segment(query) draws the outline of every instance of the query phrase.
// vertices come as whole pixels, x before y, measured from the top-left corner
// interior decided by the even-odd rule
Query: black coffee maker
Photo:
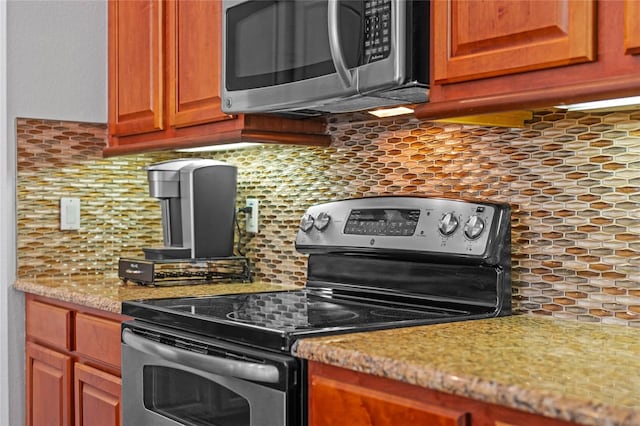
[[[237,168],[224,162],[206,159],[180,159],[153,164],[147,168],[150,195],[160,199],[164,247],[154,248],[143,248],[145,259],[154,260],[181,259],[193,259],[227,257],[233,255],[236,194],[237,188]]]

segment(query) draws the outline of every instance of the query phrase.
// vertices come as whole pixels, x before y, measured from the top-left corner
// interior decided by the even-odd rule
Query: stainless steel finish
[[[464,233],[466,237],[473,240],[479,237],[483,231],[485,225],[483,220],[476,215],[469,218],[464,227]]]
[[[144,366],[163,367],[183,371],[196,375],[230,390],[251,402],[251,426],[264,426],[285,425],[287,397],[284,392],[234,377],[221,375],[182,364],[166,359],[161,356],[138,350],[125,342],[122,346],[122,358],[127,361],[122,363],[122,398],[123,426],[139,426],[143,425],[164,426],[185,425],[146,408],[144,404],[145,389],[144,384]],[[152,347],[157,345],[156,341],[151,343]]]
[[[253,363],[233,360],[207,355],[201,354],[152,341],[136,335],[132,332],[126,329],[122,333],[122,341],[127,345],[137,350],[181,365],[224,376],[267,383],[277,383],[279,379],[279,373],[277,367]]]
[[[160,199],[161,217],[162,218],[163,242],[164,247],[171,247],[174,240],[172,233],[171,224],[170,199],[166,198]]]
[[[147,169],[149,183],[150,195],[159,199],[161,208],[163,236],[163,248],[153,249],[162,258],[182,257],[197,258],[231,256],[233,252],[233,239],[236,184],[236,167],[220,161],[205,159],[181,159],[152,164]]]
[[[458,220],[454,212],[448,212],[443,215],[438,224],[438,228],[440,232],[443,236],[449,236],[454,233],[457,228],[459,224]]]
[[[388,88],[399,88],[400,85],[405,84],[411,87],[411,82],[406,81],[408,72],[405,68],[406,60],[406,51],[405,47],[407,43],[406,37],[405,26],[410,24],[406,23],[407,5],[407,1],[391,1],[391,13],[392,17],[391,22],[391,47],[389,57],[384,60],[365,65],[358,68],[357,77],[358,89],[359,93],[368,94],[376,97],[376,91],[382,91]],[[396,92],[394,95],[388,95],[384,93],[379,94],[380,98],[396,96],[400,99],[402,96]],[[424,100],[426,103],[427,89],[423,87]],[[380,63],[384,63],[384,66],[379,66]]]
[[[179,173],[177,170],[173,171],[174,170],[167,171],[155,170],[148,168],[149,192],[152,197],[161,198],[173,198],[178,197],[180,193],[179,182]]]
[[[323,76],[272,86],[233,91],[227,91],[226,65],[228,58],[226,10],[248,0],[223,0],[223,11],[222,110],[227,113],[252,112],[294,112],[298,110],[314,110],[322,112],[339,113],[358,111],[379,107],[425,102],[428,100],[428,89],[423,82],[407,81],[405,53],[406,40],[404,31],[407,5],[405,0],[392,0],[392,9],[391,28],[393,40],[388,58],[345,71],[342,65],[336,63],[337,72]],[[328,28],[329,40],[337,38],[337,28]],[[334,62],[340,55],[333,49],[337,46],[332,42],[332,55]],[[330,15],[328,20],[337,20]],[[330,0],[335,7],[336,1]]]
[[[331,216],[327,213],[326,212],[323,212],[319,213],[314,223],[315,228],[319,230],[320,231],[322,231],[327,228],[331,220]]]
[[[315,219],[314,221],[314,217],[308,214],[304,214],[301,220],[299,227],[302,231],[307,232],[311,230],[313,228]]]
[[[338,0],[328,0],[328,26],[329,44],[331,55],[336,71],[341,82],[345,88],[350,88],[353,84],[353,75],[347,67],[340,42],[339,23],[339,5]]]
[[[486,256],[489,245],[495,235],[490,231],[509,218],[502,217],[497,209],[490,204],[431,198],[409,197],[374,197],[361,199],[345,200],[313,206],[305,212],[316,220],[322,215],[329,215],[332,219],[323,232],[314,227],[307,232],[298,232],[295,245],[302,250],[317,247],[350,247],[356,249],[384,249],[426,253],[430,252],[482,257]],[[409,236],[357,235],[344,233],[346,222],[352,209],[395,209],[400,208],[420,210],[420,216],[414,234]],[[473,239],[464,236],[457,225],[450,235],[442,235],[440,231],[440,221],[447,214],[451,223],[466,223],[473,215],[484,223],[483,229],[474,231],[480,233]]]

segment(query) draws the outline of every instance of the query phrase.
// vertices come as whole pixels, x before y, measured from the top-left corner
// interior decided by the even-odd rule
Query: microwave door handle
[[[339,7],[339,0],[328,0],[328,31],[330,52],[336,71],[341,82],[345,88],[350,88],[353,84],[353,76],[346,63],[340,42]]]
[[[138,336],[126,328],[122,333],[122,341],[127,345],[139,351],[182,365],[223,376],[268,383],[277,383],[279,380],[279,372],[276,366],[234,360],[193,352],[154,341]]]

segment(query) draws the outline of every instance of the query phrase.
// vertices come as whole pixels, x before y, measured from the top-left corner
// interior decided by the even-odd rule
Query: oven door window
[[[187,371],[163,366],[152,366],[144,366],[143,378],[144,382],[143,391],[143,399],[145,408],[174,420],[181,424],[196,426],[214,425],[219,426],[250,426],[250,408],[248,400],[218,383]]]
[[[306,0],[302,1],[280,0],[249,0],[228,9],[226,15],[225,72],[227,90],[241,90],[278,85],[335,73],[329,44],[328,25],[328,0]],[[361,62],[363,41],[363,1],[342,0],[339,5],[339,32],[344,56],[348,68],[354,68]]]

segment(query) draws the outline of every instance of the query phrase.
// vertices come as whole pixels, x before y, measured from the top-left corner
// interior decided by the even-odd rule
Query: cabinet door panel
[[[332,426],[343,424],[345,418],[349,418],[349,426],[411,426],[417,425],[444,426],[469,426],[468,416],[465,412],[442,408],[363,387],[354,385],[317,376],[312,375],[309,406],[309,426]]]
[[[583,62],[595,60],[595,10],[593,1],[551,0],[522,1],[500,0],[472,1],[464,0],[432,1],[433,8],[434,78],[437,83],[449,83]]]
[[[114,135],[129,135],[149,132],[163,128],[163,81],[164,46],[163,39],[163,2],[155,0],[122,1],[113,0],[109,1],[109,132]]]
[[[624,33],[625,53],[635,55],[640,54],[640,2],[637,0],[625,0],[624,7],[625,35]]]
[[[174,1],[168,3],[167,18],[168,25],[169,93],[170,108],[169,117],[170,126],[180,127],[216,121],[232,117],[221,112],[220,104],[221,58],[221,1]]]
[[[121,379],[112,375],[82,364],[75,364],[75,382],[75,426],[117,426],[121,425],[121,418],[120,414],[121,410]]]
[[[67,356],[28,341],[26,347],[26,368],[27,406],[26,425],[31,426],[68,426],[72,425],[71,390],[71,380],[72,358]]]

